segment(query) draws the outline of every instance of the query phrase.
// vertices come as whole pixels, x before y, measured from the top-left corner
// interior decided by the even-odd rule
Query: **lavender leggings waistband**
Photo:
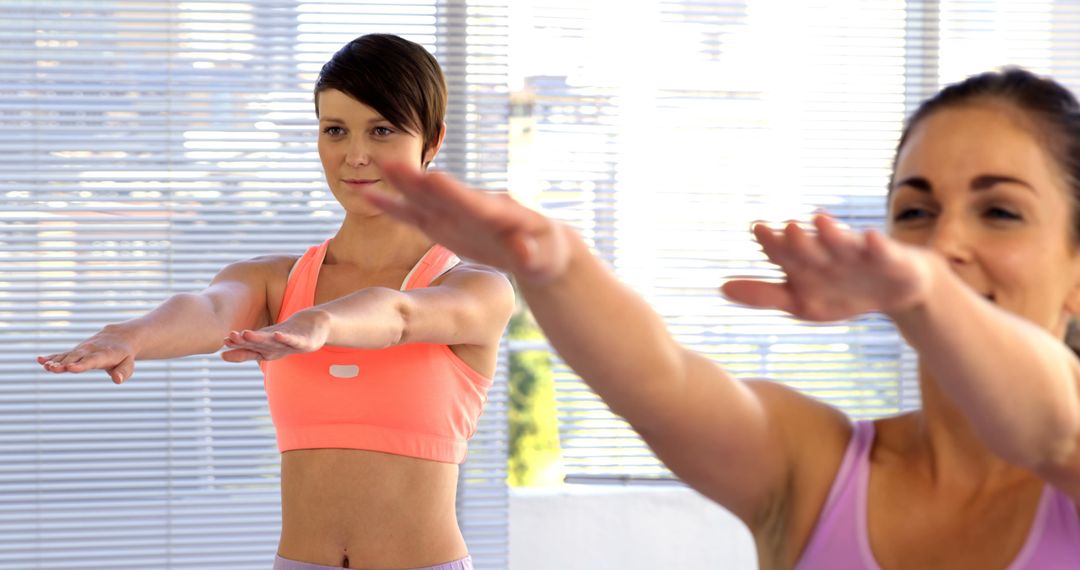
[[[342,567],[321,565],[291,560],[276,555],[273,570],[342,570]],[[437,565],[420,568],[416,568],[411,570],[473,570],[471,558],[467,556],[465,558]]]

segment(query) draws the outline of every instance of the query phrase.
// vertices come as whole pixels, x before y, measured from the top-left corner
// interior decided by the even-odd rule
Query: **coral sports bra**
[[[474,433],[492,381],[465,364],[447,345],[411,343],[378,350],[368,350],[326,346],[317,351],[260,363],[280,451],[320,448],[336,448],[369,450],[449,463],[461,463],[465,458],[467,441]],[[296,263],[287,283],[277,322],[282,322],[298,311],[313,306],[317,281],[330,240],[310,248]],[[460,261],[445,247],[435,245],[423,256],[406,278],[400,290],[406,291],[426,287]]]

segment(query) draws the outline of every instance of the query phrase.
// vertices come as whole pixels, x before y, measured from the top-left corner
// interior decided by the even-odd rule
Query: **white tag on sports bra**
[[[350,365],[334,364],[329,367],[329,374],[336,378],[356,378],[359,374],[359,366],[355,365]]]

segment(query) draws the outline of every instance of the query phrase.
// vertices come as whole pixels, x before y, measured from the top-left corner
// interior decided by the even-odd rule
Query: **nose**
[[[970,230],[961,216],[942,212],[935,223],[927,246],[947,259],[951,265],[961,265],[971,260],[970,238]]]
[[[371,158],[369,148],[363,141],[358,138],[354,138],[349,143],[345,158],[346,165],[354,168],[367,165],[371,162]]]

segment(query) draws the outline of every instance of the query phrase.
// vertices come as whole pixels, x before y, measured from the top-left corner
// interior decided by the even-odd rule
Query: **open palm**
[[[543,281],[561,274],[569,260],[569,252],[563,233],[562,225],[520,204],[505,194],[494,194],[471,189],[442,173],[423,173],[405,165],[380,165],[386,178],[400,195],[370,191],[365,195],[371,202],[395,218],[415,225],[431,238],[459,254],[485,264],[511,271],[520,279]]]
[[[723,285],[722,292],[734,301],[754,307],[779,309],[803,320],[816,321],[831,321],[847,319],[866,312],[879,311],[890,314],[916,306],[927,289],[933,257],[930,252],[899,243],[873,230],[860,234],[843,229],[827,216],[819,215],[814,218],[816,235],[791,222],[780,233],[760,223],[754,227],[754,235],[768,258],[783,270],[787,281],[779,283],[748,279],[734,279]]]
[[[229,362],[242,362],[250,360],[261,360],[266,361],[279,359],[290,355],[317,351],[325,345],[329,332],[325,319],[320,319],[313,311],[300,311],[283,322],[256,330],[231,331],[224,341],[227,350],[220,355],[222,359]]]
[[[119,384],[131,377],[134,372],[135,352],[131,340],[118,333],[112,332],[108,327],[70,350],[45,356],[38,356],[37,361],[46,371],[54,373],[79,373],[95,369],[104,370],[115,384]]]

